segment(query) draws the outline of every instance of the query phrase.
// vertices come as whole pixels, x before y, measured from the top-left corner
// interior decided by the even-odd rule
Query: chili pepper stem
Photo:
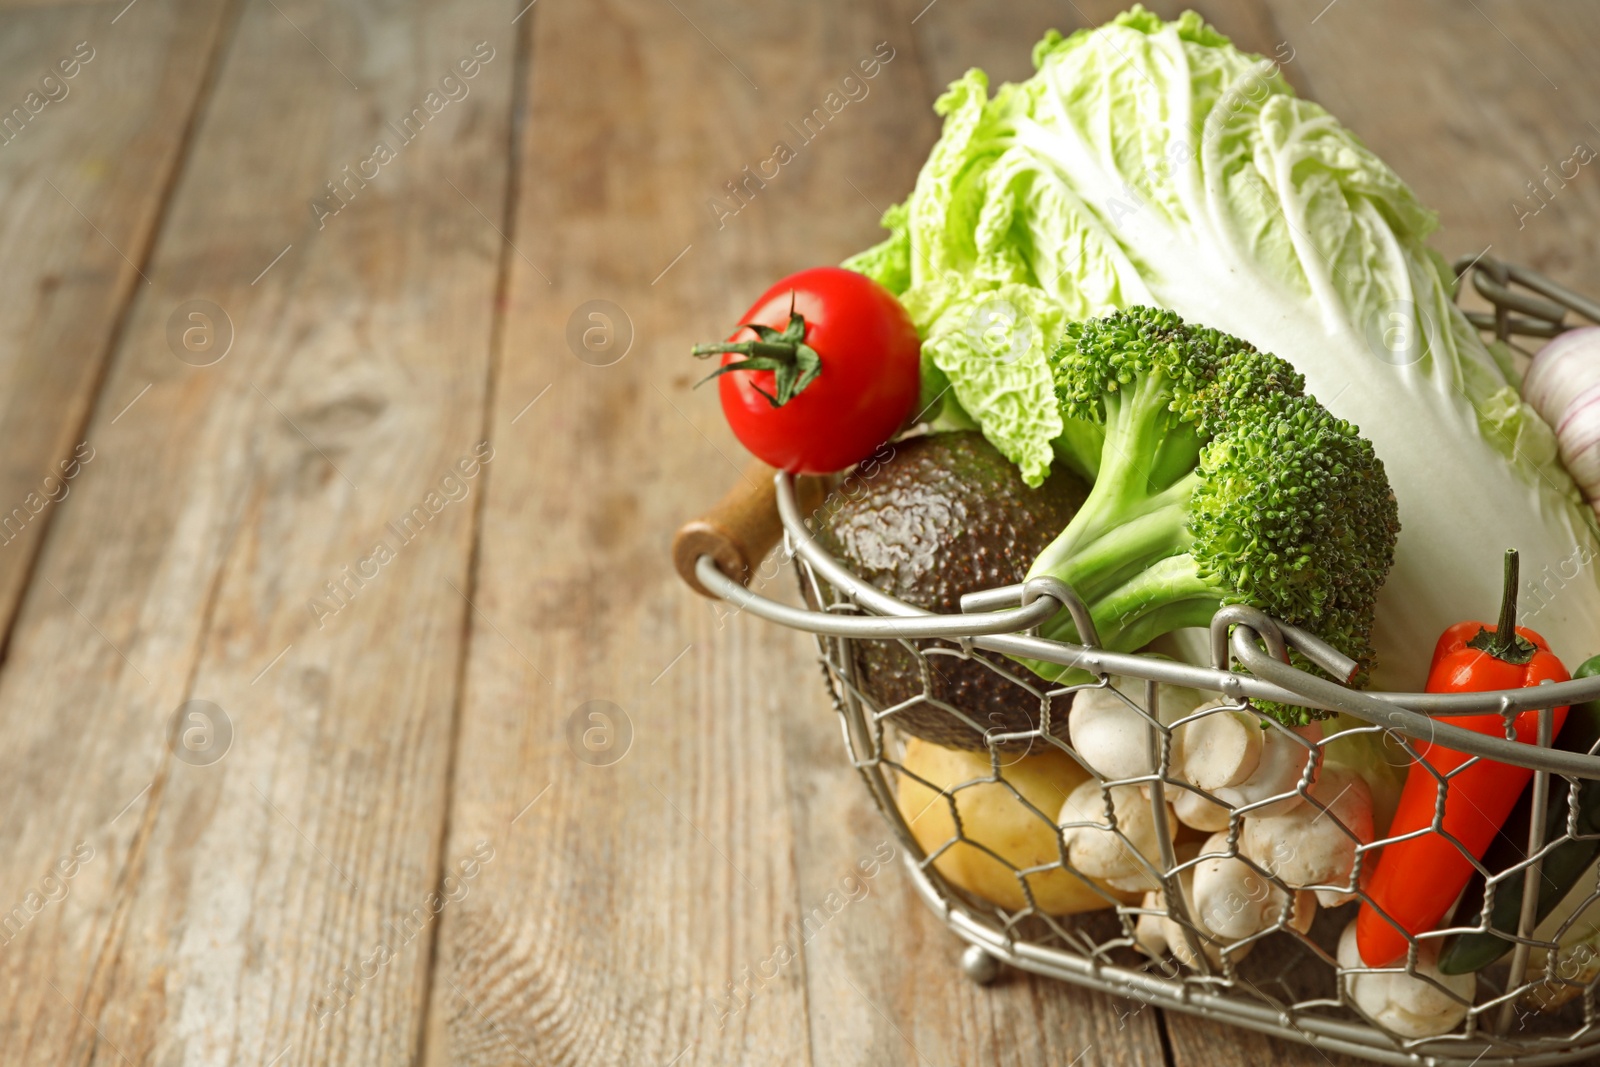
[[[1505,659],[1504,653],[1511,651],[1516,643],[1516,627],[1519,569],[1519,557],[1516,549],[1508,549],[1505,558],[1501,611],[1496,632],[1496,647],[1491,652],[1499,658]]]
[[[1498,623],[1493,634],[1485,627],[1466,644],[1504,662],[1518,665],[1528,663],[1538,649],[1534,644],[1517,633],[1517,609],[1519,574],[1519,555],[1515,549],[1507,549],[1505,556],[1501,610]]]

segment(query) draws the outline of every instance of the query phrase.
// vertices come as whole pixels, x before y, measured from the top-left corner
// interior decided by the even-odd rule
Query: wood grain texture
[[[147,284],[140,272],[225,22],[222,0],[178,0],[123,14],[123,2],[0,11],[0,216],[0,258],[7,283],[0,287],[0,509],[0,633],[8,630],[44,530],[75,486],[60,477],[77,444],[129,297]]]
[[[516,224],[493,432],[501,453],[489,479],[447,857],[488,838],[497,857],[470,896],[443,917],[426,1046],[427,1064],[546,1064],[810,1062],[803,960],[780,967],[743,1011],[726,1010],[728,984],[765,961],[799,907],[781,726],[793,693],[819,696],[800,636],[719,615],[675,578],[668,550],[674,528],[712,503],[736,477],[742,461],[709,391],[689,392],[701,369],[687,355],[692,342],[736,320],[751,280],[787,270],[810,224],[764,227],[750,217],[781,187],[805,183],[801,158],[720,233],[706,203],[746,164],[767,156],[782,124],[760,108],[802,78],[817,79],[825,44],[806,15],[787,21],[787,44],[754,60],[737,42],[769,36],[768,14],[731,4],[541,4],[533,9]],[[566,339],[569,319],[591,300],[614,300],[631,325],[632,347],[578,358]],[[761,77],[759,95],[734,63]]]
[[[727,330],[766,280],[875,242],[880,211],[905,195],[938,132],[932,99],[971,65],[999,80],[1026,78],[1036,38],[1108,19],[1123,3],[949,0],[749,7],[730,0],[380,3],[0,0],[0,116],[82,39],[97,55],[0,160],[0,467],[0,520],[82,436],[95,451],[69,490],[0,550],[0,622],[18,616],[0,671],[0,1064],[842,1064],[1151,1065],[1354,1063],[1286,1042],[1017,974],[981,990],[959,974],[959,946],[884,857],[889,835],[843,754],[808,638],[709,605],[681,587],[668,558],[672,531],[738,479],[744,459],[687,349]],[[1485,247],[1600,292],[1594,228],[1600,185],[1588,166],[1537,206],[1524,186],[1600,135],[1589,123],[1600,80],[1581,49],[1600,36],[1600,15],[1578,0],[1543,5],[1217,0],[1194,5],[1247,50],[1296,49],[1286,76],[1354,128],[1441,212],[1447,255]],[[495,58],[371,179],[328,191],[481,40]],[[215,302],[233,325],[230,355],[205,368],[173,358],[167,322],[188,299]],[[190,698],[216,702],[234,733],[220,761],[173,740],[174,714]],[[753,584],[789,599],[793,574],[767,566]],[[381,539],[396,547],[374,577],[351,578]],[[782,140],[794,151],[774,177],[751,177]],[[484,438],[494,459],[447,482]]]
[[[416,1054],[430,958],[454,710],[466,614],[473,511],[483,478],[455,473],[481,439],[501,239],[494,228],[504,196],[513,50],[506,6],[478,1],[334,9],[280,0],[248,8],[225,58],[104,391],[88,436],[97,452],[52,531],[0,684],[0,750],[8,754],[0,802],[0,877],[9,907],[80,840],[94,849],[61,898],[33,916],[0,956],[0,1060],[17,1063],[408,1064]],[[229,356],[206,368],[181,363],[168,348],[167,323],[174,306],[199,295],[221,306],[237,328]],[[321,228],[309,201],[394,134],[383,125],[426,105],[417,134]],[[232,746],[213,764],[169,736],[174,712],[190,697],[216,702],[232,722]],[[434,110],[426,95],[482,40],[499,49],[460,98]],[[371,574],[380,540],[393,555]]]
[[[1118,0],[1082,0],[1066,4],[1051,0],[1020,0],[1006,5],[1005,18],[994,17],[994,8],[972,0],[940,0],[930,7],[913,0],[894,0],[898,17],[916,20],[914,26],[929,80],[930,105],[934,95],[973,66],[988,73],[991,86],[1032,76],[1032,46],[1052,28],[1066,34],[1108,21],[1132,5]],[[1174,18],[1186,10],[1195,10],[1228,36],[1242,49],[1270,56],[1283,38],[1272,11],[1260,0],[1197,0],[1191,4],[1175,0],[1151,0],[1143,5],[1165,18]],[[1285,74],[1294,83],[1294,70],[1285,67]]]

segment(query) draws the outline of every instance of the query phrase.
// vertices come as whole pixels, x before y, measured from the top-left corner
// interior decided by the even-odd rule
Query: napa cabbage
[[[1322,107],[1297,97],[1272,63],[1242,51],[1192,12],[1170,22],[1138,7],[1104,26],[1066,36],[1051,32],[1034,48],[1035,76],[991,91],[984,72],[972,69],[937,100],[944,129],[906,201],[885,214],[888,239],[847,262],[897,292],[923,335],[925,401],[937,401],[952,424],[976,424],[1034,485],[1059,461],[1080,467],[1096,428],[1065,417],[1054,400],[1050,358],[1067,324],[1137,305],[1156,305],[1280,356],[1305,377],[1307,392],[1373,443],[1398,500],[1401,529],[1392,574],[1380,594],[1374,636],[1379,687],[1421,689],[1434,643],[1445,626],[1495,612],[1505,548],[1518,548],[1523,562],[1523,619],[1571,663],[1600,651],[1600,600],[1593,519],[1557,457],[1550,430],[1520,398],[1512,375],[1453,304],[1454,274],[1425,243],[1438,223],[1398,175]]]

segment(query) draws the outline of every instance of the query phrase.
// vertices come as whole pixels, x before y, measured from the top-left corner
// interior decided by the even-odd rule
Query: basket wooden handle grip
[[[678,574],[690,588],[704,596],[715,598],[715,594],[703,586],[694,572],[697,561],[701,555],[711,555],[723,573],[747,585],[756,568],[782,537],[783,529],[777,509],[775,479],[776,469],[758,460],[751,460],[735,483],[717,503],[702,516],[683,525],[672,540],[672,557]],[[802,477],[796,480],[797,495],[803,509],[814,508],[823,495],[824,484],[820,478]]]

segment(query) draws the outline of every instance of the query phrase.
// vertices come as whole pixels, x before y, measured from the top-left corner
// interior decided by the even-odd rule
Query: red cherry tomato
[[[772,466],[798,474],[822,474],[843,470],[866,458],[902,428],[920,395],[920,341],[908,314],[892,294],[868,277],[842,268],[820,266],[793,274],[771,287],[744,316],[741,323],[769,328],[759,332],[744,324],[728,339],[730,344],[744,343],[745,351],[723,351],[719,373],[720,401],[733,432],[751,453]],[[801,386],[786,397],[780,370],[726,368],[759,357],[783,361],[782,349],[797,347],[776,336],[783,334],[815,352],[815,359],[801,353],[799,370],[789,372],[789,387]],[[714,354],[725,346],[698,346],[697,354]]]

